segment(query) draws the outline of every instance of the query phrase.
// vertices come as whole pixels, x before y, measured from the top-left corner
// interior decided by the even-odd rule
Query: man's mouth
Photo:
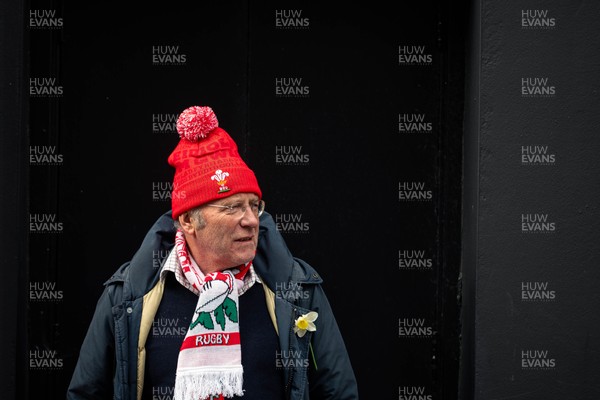
[[[243,237],[245,238],[240,238],[235,241],[241,242],[245,242],[253,240],[252,239],[252,237]]]

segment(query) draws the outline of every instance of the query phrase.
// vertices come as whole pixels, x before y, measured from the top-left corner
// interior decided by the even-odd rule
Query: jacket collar
[[[124,298],[136,298],[141,297],[157,283],[160,273],[160,268],[156,268],[154,259],[157,254],[164,254],[173,248],[176,230],[169,210],[160,216],[155,222],[145,236],[139,248],[130,261],[128,271],[128,275],[125,279],[127,283],[124,287]]]
[[[261,278],[271,290],[277,291],[282,285],[291,281],[300,284],[320,283],[321,279],[314,269],[308,264],[297,259],[292,255],[276,225],[271,215],[265,212],[260,219],[260,226],[257,253],[253,262],[254,267]]]

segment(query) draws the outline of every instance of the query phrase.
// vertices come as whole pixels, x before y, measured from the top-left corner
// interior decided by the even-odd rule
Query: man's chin
[[[248,258],[244,258],[245,261],[243,261],[239,264],[245,264],[253,260],[255,256],[254,252],[252,255],[247,257]]]
[[[238,253],[236,257],[232,260],[235,262],[235,266],[243,265],[253,260],[255,256],[255,251],[247,251],[249,252],[244,252]]]

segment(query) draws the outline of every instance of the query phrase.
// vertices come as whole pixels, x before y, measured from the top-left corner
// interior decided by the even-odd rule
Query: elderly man
[[[317,272],[305,262],[291,255],[269,214],[265,212],[261,189],[253,172],[240,157],[235,143],[218,122],[212,108],[193,106],[183,111],[176,122],[180,141],[167,160],[175,169],[172,197],[172,209],[157,220],[131,261],[125,264],[107,281],[82,346],[67,394],[67,399],[160,399],[197,400],[242,397],[248,399],[358,399],[357,384],[343,340]],[[169,252],[160,268],[153,268],[153,255]]]

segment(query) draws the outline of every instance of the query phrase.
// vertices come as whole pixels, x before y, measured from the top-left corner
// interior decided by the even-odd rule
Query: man
[[[80,354],[67,394],[67,399],[158,399],[197,400],[241,397],[247,399],[358,399],[357,384],[343,340],[317,272],[305,262],[291,255],[269,214],[265,212],[261,190],[253,172],[240,157],[235,143],[225,130],[221,129],[212,108],[194,106],[183,111],[176,122],[180,141],[167,160],[175,169],[172,197],[172,209],[157,220],[131,261],[123,265],[106,283],[81,349]],[[169,252],[161,268],[153,268],[153,255]],[[184,329],[161,327],[176,322]]]

